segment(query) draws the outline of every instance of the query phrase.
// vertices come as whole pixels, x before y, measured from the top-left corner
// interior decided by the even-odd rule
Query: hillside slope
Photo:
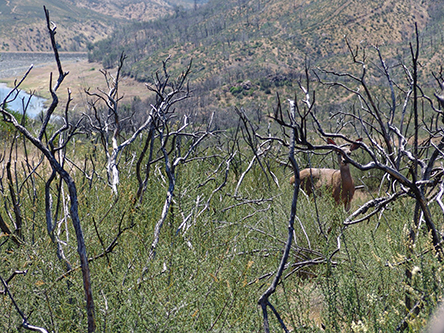
[[[270,98],[270,88],[292,86],[295,79],[303,71],[307,58],[313,66],[331,66],[344,69],[350,61],[344,36],[348,39],[353,47],[357,45],[377,45],[382,49],[386,58],[402,58],[409,55],[408,45],[414,33],[416,22],[421,33],[422,55],[428,59],[434,59],[433,67],[440,62],[443,49],[444,34],[442,30],[444,1],[387,0],[371,0],[364,2],[357,0],[213,0],[194,11],[178,11],[160,20],[128,26],[116,30],[111,37],[93,45],[89,56],[91,61],[101,61],[106,68],[114,66],[122,51],[128,55],[126,73],[141,81],[150,81],[153,73],[167,56],[171,55],[170,65],[173,70],[181,70],[193,59],[193,78],[209,104],[203,103],[203,108],[218,100],[218,107],[235,103],[243,105],[249,100],[261,105]]]
[[[89,44],[107,37],[116,26],[127,24],[133,20],[142,21],[149,21],[174,12],[174,8],[179,5],[191,8],[192,4],[189,0],[178,0],[172,1],[162,0],[50,0],[9,0],[0,2],[0,51],[50,51],[50,45],[48,41],[43,8],[44,4],[50,11],[52,20],[57,23],[58,41],[62,51],[86,51]]]
[[[232,0],[228,1],[214,0],[196,11],[178,11],[173,15],[157,21],[136,25],[119,30],[105,43],[96,45],[92,51],[91,58],[98,59],[105,59],[109,52],[102,53],[102,47],[125,50],[143,68],[143,63],[147,63],[159,53],[178,54],[220,64],[232,65],[240,60],[244,62],[263,57],[263,63],[270,62],[278,66],[293,66],[291,58],[295,58],[299,61],[307,56],[314,60],[326,58],[346,52],[344,36],[353,42],[388,46],[408,43],[414,31],[415,21],[421,31],[436,25],[444,1],[374,0],[364,2],[356,0],[276,0]],[[144,77],[143,75],[133,71],[133,75]]]

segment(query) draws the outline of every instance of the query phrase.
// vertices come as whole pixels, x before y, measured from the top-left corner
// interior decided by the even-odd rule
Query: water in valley
[[[45,110],[45,105],[46,99],[35,96],[32,96],[27,93],[23,91],[20,91],[17,96],[17,92],[14,92],[8,99],[7,107],[11,110],[22,113],[25,105],[28,105],[26,112],[27,116],[31,118],[36,118],[41,112]],[[6,97],[10,93],[12,89],[8,87],[4,83],[0,83],[0,101],[3,101]],[[15,97],[14,101],[12,99]]]
[[[0,54],[0,79],[5,78],[16,78],[20,79],[29,68],[32,63],[34,67],[37,67],[54,63],[54,54],[50,52],[46,53],[42,52],[4,52]],[[46,109],[45,104],[47,101],[44,99],[36,96],[32,96],[29,102],[26,114],[31,118],[36,118],[40,113]],[[23,105],[28,103],[30,95],[22,91],[21,91],[15,100],[8,103],[8,106],[11,110],[23,113]],[[76,61],[84,59],[87,57],[86,53],[60,53],[60,57],[62,61]],[[3,102],[4,98],[8,95],[11,89],[4,84],[0,83],[0,102]]]

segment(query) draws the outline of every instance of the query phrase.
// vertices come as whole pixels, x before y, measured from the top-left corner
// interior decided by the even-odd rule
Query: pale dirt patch
[[[63,70],[69,72],[58,91],[59,99],[59,110],[63,110],[66,103],[68,94],[67,89],[71,89],[71,96],[73,100],[70,106],[82,109],[85,107],[86,97],[84,90],[89,88],[91,92],[98,92],[97,88],[108,91],[103,74],[98,71],[103,67],[100,63],[91,63],[86,60],[80,60],[78,61],[68,61],[62,62]],[[49,99],[50,98],[49,85],[51,71],[53,74],[53,85],[58,77],[58,70],[55,63],[33,68],[31,72],[22,85],[21,89],[27,92],[31,92],[36,95]],[[144,83],[138,82],[128,77],[121,77],[119,85],[120,96],[123,96],[122,103],[130,102],[136,95],[143,100],[150,94]],[[22,77],[11,77],[13,78],[2,79],[1,82],[6,82],[9,87],[13,86],[14,80],[18,80]],[[114,75],[117,69],[112,69],[107,71]]]

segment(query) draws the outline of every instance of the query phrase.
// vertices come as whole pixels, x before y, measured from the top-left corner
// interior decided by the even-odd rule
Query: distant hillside
[[[105,38],[118,26],[126,24],[132,21],[149,21],[173,13],[177,6],[191,8],[195,3],[191,0],[9,0],[0,2],[0,51],[50,51],[45,24],[43,6],[44,4],[50,11],[52,20],[57,23],[58,41],[62,51],[86,51],[89,44]]]
[[[194,83],[206,92],[199,102],[204,108],[217,102],[218,108],[224,105],[228,107],[234,103],[244,104],[248,101],[262,106],[270,97],[270,91],[277,87],[290,87],[290,92],[297,76],[302,71],[307,58],[313,66],[333,65],[334,69],[343,67],[349,60],[344,35],[352,45],[379,45],[387,57],[402,57],[409,54],[408,45],[413,35],[415,21],[421,33],[422,55],[435,61],[435,65],[442,61],[444,34],[442,27],[444,18],[444,1],[383,0],[212,0],[196,10],[177,10],[173,14],[156,21],[131,25],[116,29],[111,37],[94,44],[90,52],[90,60],[101,61],[106,68],[114,66],[122,50],[128,55],[127,74],[141,81],[150,81],[153,73],[167,56],[172,55],[171,64],[180,71],[193,58],[194,69],[193,73]]]
[[[172,15],[157,21],[126,26],[118,30],[107,40],[94,46],[91,53],[91,59],[106,60],[110,53],[102,50],[119,52],[124,49],[137,65],[131,73],[142,80],[145,73],[139,69],[149,68],[150,61],[162,58],[162,53],[174,55],[178,58],[191,57],[201,60],[208,66],[215,67],[234,65],[239,62],[257,62],[270,67],[299,67],[306,56],[315,61],[346,53],[344,35],[352,42],[388,46],[405,44],[410,40],[416,23],[421,31],[435,27],[441,28],[444,1],[387,0],[371,0],[367,1],[353,0],[214,0],[195,11],[177,11]],[[440,38],[443,34],[442,29],[436,31],[435,38]]]

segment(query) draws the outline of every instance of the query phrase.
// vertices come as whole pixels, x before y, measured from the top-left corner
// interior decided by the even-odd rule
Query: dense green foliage
[[[81,217],[90,258],[100,255],[122,229],[126,228],[112,252],[91,261],[93,287],[99,331],[169,332],[216,331],[261,331],[262,320],[257,301],[275,271],[280,259],[286,232],[292,190],[287,181],[290,171],[269,161],[269,171],[277,176],[280,186],[274,183],[258,164],[247,174],[238,193],[234,196],[236,185],[253,155],[246,148],[240,151],[226,175],[223,148],[198,149],[193,157],[200,157],[178,168],[174,204],[163,228],[154,260],[149,258],[154,226],[159,218],[166,192],[165,174],[161,162],[154,168],[142,204],[136,207],[132,203],[136,189],[131,153],[138,153],[140,144],[136,142],[123,158],[119,200],[115,202],[102,173],[94,175],[92,181],[79,172],[74,173],[78,187]],[[421,314],[410,322],[411,332],[423,326],[430,312],[441,298],[443,269],[426,238],[416,244],[414,257],[406,261],[406,228],[411,218],[411,198],[393,204],[382,218],[345,229],[340,239],[344,248],[329,263],[293,271],[292,265],[304,260],[330,256],[335,249],[344,212],[327,199],[317,201],[320,225],[315,215],[314,202],[301,196],[297,211],[298,219],[287,275],[273,299],[287,324],[295,329],[302,328],[310,332],[318,332],[322,323],[329,332],[349,331],[376,332],[394,329],[404,318],[404,296],[407,291],[421,303]],[[15,270],[27,270],[27,274],[15,276],[8,286],[16,301],[32,323],[57,332],[82,331],[85,326],[81,274],[77,269],[65,277],[66,264],[57,258],[57,249],[45,232],[44,211],[37,208],[44,206],[44,182],[36,176],[34,197],[31,180],[20,179],[22,186],[21,207],[25,222],[23,229],[24,244],[17,246],[10,241],[2,242],[1,276],[5,278]],[[63,245],[66,257],[74,269],[78,264],[72,226],[62,215],[58,227],[59,236],[68,246]],[[4,296],[1,300],[1,331],[13,332],[21,321],[9,299]],[[88,141],[78,140],[75,145],[66,148],[78,158],[92,154],[96,148]],[[406,290],[404,271],[406,265],[416,268],[411,290]],[[7,190],[3,189],[5,204],[1,210],[1,216],[7,216],[5,208],[10,207]],[[49,170],[42,165],[37,173],[43,177]],[[91,174],[93,166],[86,161],[86,173]],[[325,240],[319,229],[330,230]],[[272,322],[273,330],[278,331],[278,323]],[[360,203],[365,196],[354,203],[356,208]],[[204,146],[213,146],[215,142],[209,141]],[[101,165],[100,157],[94,163]],[[225,183],[220,191],[214,191]]]

